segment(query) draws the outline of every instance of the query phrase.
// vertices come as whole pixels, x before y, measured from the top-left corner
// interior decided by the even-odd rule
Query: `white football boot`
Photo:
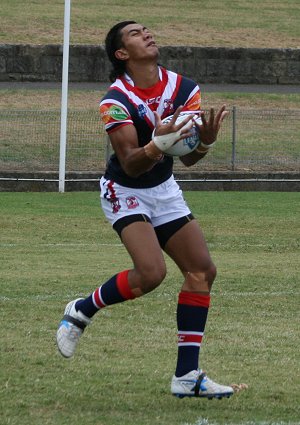
[[[205,397],[209,399],[215,398],[220,399],[224,397],[229,398],[234,392],[233,387],[221,385],[216,383],[206,376],[206,374],[201,370],[194,370],[181,377],[173,376],[171,384],[171,391],[173,395],[180,398],[187,397]]]
[[[86,326],[91,323],[91,319],[87,318],[81,311],[76,311],[75,306],[77,301],[82,300],[79,298],[68,303],[65,309],[63,318],[59,325],[56,336],[57,344],[59,352],[65,357],[67,358],[71,357],[74,353],[79,339],[83,332]]]

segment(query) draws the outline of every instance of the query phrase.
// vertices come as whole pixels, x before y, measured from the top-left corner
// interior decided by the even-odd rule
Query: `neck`
[[[127,72],[130,77],[133,81],[135,86],[142,88],[147,88],[152,86],[156,84],[159,80],[159,75],[158,66],[156,62],[155,63],[146,65],[139,63],[133,63],[135,64],[127,63]]]

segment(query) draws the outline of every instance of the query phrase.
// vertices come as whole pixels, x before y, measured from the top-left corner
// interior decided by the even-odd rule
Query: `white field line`
[[[41,247],[76,247],[99,246],[118,247],[123,246],[123,244],[121,243],[43,243],[31,244],[30,242],[30,247],[40,248]],[[28,246],[28,244],[22,243],[0,243],[0,248],[11,248]]]
[[[25,300],[38,301],[43,301],[56,300],[67,301],[77,296],[78,295],[77,293],[74,297],[74,294],[69,295],[69,296],[64,294],[42,295],[27,295],[23,294],[21,298]],[[0,302],[10,301],[14,301],[18,299],[17,295],[16,297],[0,296]]]
[[[240,297],[266,296],[271,297],[294,296],[300,296],[300,292],[290,291],[266,292],[262,292],[256,291],[254,292],[246,292],[234,293],[230,292],[219,294],[214,294],[219,298],[223,296],[228,297],[232,299]],[[30,295],[22,294],[22,299],[26,300],[37,301],[44,301],[55,300],[66,301],[83,295],[81,294],[74,294],[57,293],[53,294],[44,294]],[[11,301],[19,300],[19,296],[0,296],[0,302]],[[158,295],[158,297],[167,297],[169,300],[174,298],[169,294],[163,293]],[[208,425],[213,425],[212,423]]]
[[[119,247],[124,245],[121,243],[96,243],[98,242],[90,243],[69,243],[30,243],[30,247],[35,248],[41,248],[64,247],[68,248],[69,247],[74,248],[98,246],[109,247]],[[0,243],[0,248],[15,248],[27,246],[28,248],[28,244],[22,243]],[[255,243],[251,244],[252,243],[248,243],[243,246],[247,248],[256,248],[260,249],[265,248],[269,248],[271,243],[262,244],[264,243],[258,243],[260,244]],[[208,243],[209,249],[213,249],[217,248],[220,244],[212,243]],[[274,247],[279,247],[281,246],[275,243]]]
[[[234,298],[239,296],[243,297],[256,296],[256,295],[263,296],[274,296],[295,295],[300,295],[300,291],[295,291],[291,290],[289,291],[275,291],[271,292],[267,291],[239,292],[221,291],[220,293],[216,294],[215,295],[215,296],[220,297],[224,296]]]
[[[246,421],[244,422],[239,422],[238,425],[300,425],[300,422],[290,422],[281,421],[277,422],[267,421]],[[184,423],[180,425],[222,425],[218,422],[214,421],[212,422],[207,419],[203,419],[201,418],[196,421],[197,422],[191,423]],[[227,425],[236,425],[238,424],[234,423],[226,422]]]

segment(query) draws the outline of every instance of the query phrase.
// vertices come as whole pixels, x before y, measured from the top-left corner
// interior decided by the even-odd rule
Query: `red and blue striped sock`
[[[79,310],[86,316],[90,318],[95,314],[98,310],[110,305],[123,302],[130,299],[134,299],[136,297],[133,293],[129,285],[128,276],[129,270],[121,272],[114,276],[101,286],[98,288],[88,297],[86,299],[77,301],[76,306],[75,305],[77,311]]]
[[[175,376],[179,377],[184,375],[193,370],[198,369],[199,353],[205,327],[210,303],[210,295],[201,295],[191,292],[181,291],[178,300],[177,315],[178,337],[178,355]]]

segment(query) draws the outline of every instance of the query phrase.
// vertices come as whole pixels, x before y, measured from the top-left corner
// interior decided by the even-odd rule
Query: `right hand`
[[[160,116],[155,110],[154,112],[156,125],[152,135],[152,139],[157,148],[161,151],[164,152],[180,140],[185,138],[191,136],[190,130],[193,125],[193,114],[188,115],[183,121],[176,125],[176,121],[180,114],[184,106],[177,107],[177,109],[169,123],[163,124]]]

